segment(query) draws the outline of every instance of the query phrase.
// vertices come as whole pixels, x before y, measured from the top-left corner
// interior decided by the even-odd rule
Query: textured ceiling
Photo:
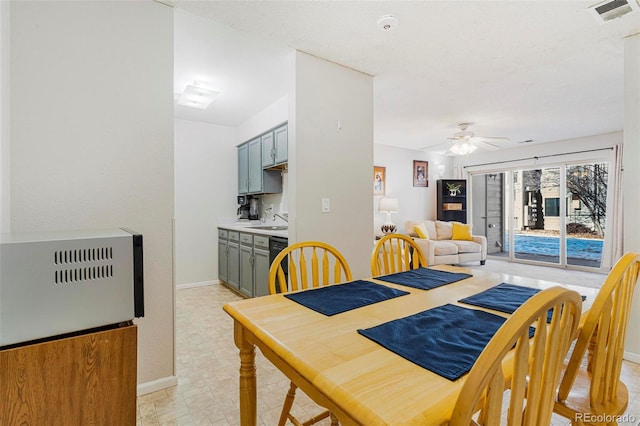
[[[251,102],[231,94],[217,107],[190,118],[230,125],[237,124],[286,92],[286,53],[294,48],[374,76],[374,143],[418,149],[427,146],[442,146],[462,122],[473,122],[472,130],[478,135],[509,137],[513,143],[531,139],[539,143],[622,130],[624,61],[623,37],[640,31],[640,11],[601,25],[586,11],[593,1],[265,1],[188,1],[176,0],[176,89],[180,90],[178,79],[190,69],[200,67],[203,73],[226,76],[230,83],[236,77],[240,85],[251,92],[250,82],[269,87]],[[395,14],[400,24],[392,31],[384,32],[377,27],[376,20],[384,14]],[[191,14],[199,15],[201,24],[178,26],[179,16],[185,18],[183,24],[192,19]],[[191,111],[175,111],[187,117]]]

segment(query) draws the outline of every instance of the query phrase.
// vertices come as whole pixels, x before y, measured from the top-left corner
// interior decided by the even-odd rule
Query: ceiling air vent
[[[629,13],[640,10],[637,0],[607,0],[596,4],[588,8],[589,12],[593,15],[600,24],[619,18]]]

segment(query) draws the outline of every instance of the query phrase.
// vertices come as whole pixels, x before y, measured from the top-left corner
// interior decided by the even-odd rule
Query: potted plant
[[[457,195],[458,191],[460,191],[462,185],[460,184],[450,183],[446,183],[448,189],[452,197]]]

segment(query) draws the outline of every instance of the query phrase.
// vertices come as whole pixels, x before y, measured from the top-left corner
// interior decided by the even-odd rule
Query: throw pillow
[[[473,239],[471,233],[471,225],[463,224],[454,222],[452,225],[452,240],[463,240],[472,241]]]
[[[429,235],[427,231],[426,227],[424,223],[420,223],[422,224],[415,225],[414,228],[415,233],[417,234],[420,239],[429,239]]]

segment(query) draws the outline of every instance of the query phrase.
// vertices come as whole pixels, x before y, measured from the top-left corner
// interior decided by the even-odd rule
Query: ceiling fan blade
[[[451,144],[450,142],[445,142],[447,143],[442,143],[425,146],[420,148],[420,150],[433,151],[443,151],[447,149],[448,149]]]
[[[482,140],[474,140],[473,144],[474,143],[479,147],[486,150],[491,151],[499,150],[502,147],[494,143]]]
[[[510,139],[505,137],[492,137],[476,136],[471,139],[474,141],[485,142],[506,143],[510,142]]]

